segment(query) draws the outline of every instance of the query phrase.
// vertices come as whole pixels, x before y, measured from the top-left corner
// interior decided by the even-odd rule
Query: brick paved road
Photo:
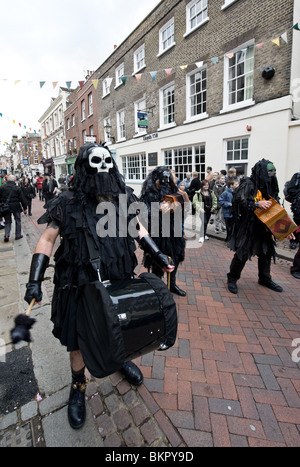
[[[300,339],[300,281],[293,278],[289,272],[289,264],[286,260],[272,266],[272,277],[285,288],[282,295],[257,285],[257,259],[247,263],[239,284],[239,295],[232,295],[226,289],[226,274],[232,255],[224,243],[211,238],[200,248],[186,249],[186,262],[180,267],[178,284],[188,292],[187,297],[177,298],[179,327],[176,345],[164,353],[156,352],[137,359],[145,376],[145,383],[137,390],[172,446],[300,446],[300,378],[299,363],[292,362],[292,352],[297,350],[291,346],[294,339]],[[24,220],[24,232],[30,233],[27,240],[33,249],[43,227],[37,226],[35,220],[43,210],[42,205],[38,200],[34,200],[33,216]]]

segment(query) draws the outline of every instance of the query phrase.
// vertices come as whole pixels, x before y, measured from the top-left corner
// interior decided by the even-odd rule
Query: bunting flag
[[[127,80],[127,76],[122,76],[121,79],[122,82],[125,87],[125,85]]]
[[[72,81],[66,81],[67,88],[70,90]]]
[[[84,81],[79,81],[78,84],[79,82],[80,89],[82,89],[84,84]]]
[[[165,69],[165,71],[168,77],[170,77],[170,76],[172,72],[172,68],[167,68],[169,69]]]
[[[286,31],[285,33],[284,33],[280,36],[282,40],[286,43],[288,42],[287,33]]]
[[[56,85],[57,87],[58,81],[54,81],[56,82],[52,82],[53,89],[55,89]]]
[[[182,70],[184,70],[189,66],[187,65],[182,65],[184,66],[180,66],[181,71]]]
[[[280,46],[280,38],[278,37],[274,39],[273,38],[272,43],[273,43],[277,45],[278,46]]]
[[[293,29],[300,31],[300,28],[299,23],[296,23],[293,27]]]
[[[260,48],[264,46],[264,42],[258,44],[256,44],[256,47]]]
[[[211,62],[215,64],[219,62],[219,58],[217,57],[213,57],[212,59],[211,57]]]
[[[156,77],[157,71],[151,71],[150,74],[152,78],[153,82],[154,81]]]
[[[46,81],[40,81],[40,88],[42,88],[44,86],[45,82]]]
[[[202,67],[204,62],[202,61],[198,61],[200,62],[195,62],[195,65],[198,67],[196,68],[201,68]]]
[[[135,76],[138,83],[140,83],[142,75],[143,74],[136,74]]]
[[[15,86],[17,84],[22,80],[15,80],[14,82]]]
[[[98,83],[99,80],[97,79],[93,79],[92,82],[95,89],[97,89]]]

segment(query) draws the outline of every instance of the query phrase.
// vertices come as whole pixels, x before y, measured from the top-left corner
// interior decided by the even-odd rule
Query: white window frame
[[[205,81],[207,82],[207,68],[208,67],[204,66],[198,68],[187,74],[186,79],[186,121],[183,123],[187,123],[209,117],[206,111],[206,108],[204,112],[194,115],[192,115],[191,94],[191,81],[192,77],[201,72],[201,76],[205,71],[206,76]],[[207,108],[207,84],[206,84],[205,90],[206,92],[206,98],[205,103],[206,103],[205,107]],[[202,78],[201,83],[204,81]],[[200,104],[203,105],[203,103]]]
[[[208,0],[192,0],[191,2],[186,5],[186,31],[183,37],[187,36],[202,26],[209,21],[208,10]],[[198,24],[196,20],[196,25],[192,26],[191,25],[191,18],[192,10],[197,8],[198,3],[202,8],[201,13],[204,17]],[[198,14],[196,16],[196,14],[193,16],[197,18]]]
[[[85,100],[82,100],[81,103],[81,121],[84,121],[85,119]]]
[[[249,165],[250,143],[250,137],[248,136],[239,136],[241,137],[228,138],[224,141],[224,145],[225,163],[227,166],[231,166],[235,164],[246,164],[247,168],[247,172],[248,170]],[[247,158],[242,158],[242,153],[243,151],[247,151]],[[231,151],[228,150],[228,143],[232,143],[233,147]],[[243,140],[247,140],[247,148],[243,147]],[[232,152],[232,159],[229,159],[228,156],[229,152]],[[235,153],[239,154],[239,158],[235,158],[235,154],[233,153]],[[239,145],[240,147],[237,146]]]
[[[122,85],[123,83],[121,79],[125,74],[125,70],[124,63],[122,63],[116,68],[115,73],[115,83],[116,81],[115,89]]]
[[[236,2],[238,0],[224,0],[224,4],[222,5],[221,10],[224,10]]]
[[[157,131],[164,129],[171,128],[175,126],[176,126],[175,119],[175,88],[174,81],[170,83],[169,83],[160,89],[159,92],[160,123],[160,127]],[[173,117],[173,121],[168,123],[165,123],[165,115],[169,114],[168,113],[166,114],[165,111],[166,106],[164,105],[165,93],[169,88],[172,92],[174,97],[174,103],[173,101],[174,108]],[[168,103],[167,108],[169,105]]]
[[[205,172],[206,168],[206,142],[201,143],[188,145],[188,146],[170,148],[163,151],[163,164],[171,169],[175,169],[175,175],[180,179],[178,180],[183,180],[186,176],[186,172],[191,172],[195,171],[199,172],[199,176],[200,180],[204,179],[206,174]]]
[[[142,99],[139,100],[134,103],[134,112],[135,132],[135,137],[142,135],[147,133],[147,129],[143,128],[138,128],[138,121],[137,114],[138,110],[146,112],[146,101],[145,94]]]
[[[71,118],[72,120],[72,127],[76,126],[75,125],[75,114],[72,114]]]
[[[93,96],[91,91],[88,95],[88,108],[89,112],[88,117],[92,115],[93,115]]]
[[[159,52],[157,56],[158,57],[160,56],[170,49],[176,45],[175,38],[175,26],[174,17],[168,21],[159,31]],[[165,38],[164,39],[164,34],[168,32],[170,32],[170,34]],[[164,44],[165,42],[170,43],[165,46]],[[173,31],[169,29],[173,26]]]
[[[122,141],[126,140],[126,136],[125,119],[125,109],[122,109],[117,112],[117,141]]]
[[[70,128],[70,120],[71,119],[67,118],[67,130],[71,129]]]
[[[255,58],[254,53],[255,49],[254,44],[254,40],[240,46],[228,52],[224,56],[224,73],[223,96],[223,109],[219,112],[221,113],[250,106],[256,104],[253,98],[254,82],[253,84],[254,76],[254,64]],[[253,47],[253,55],[252,59],[253,61],[252,72],[245,73],[240,76],[246,76],[247,73],[251,80],[251,73],[252,73],[252,97],[247,98],[241,101],[230,104],[229,101],[229,70],[230,58],[227,56],[232,53],[235,55],[239,53],[247,54],[248,48]]]
[[[132,183],[137,182],[135,183],[140,183],[144,181],[147,175],[147,164],[146,153],[142,152],[143,153],[122,156],[122,170],[125,181]]]
[[[111,138],[111,122],[110,117],[106,117],[104,120],[104,139],[107,144],[111,144],[112,143]]]
[[[102,94],[102,98],[103,98],[110,94],[110,89],[111,81],[109,77],[106,77],[103,81],[102,85],[102,89],[103,93]]]
[[[145,56],[145,44],[144,44],[138,48],[134,53],[134,70],[133,75],[137,73],[146,67]]]

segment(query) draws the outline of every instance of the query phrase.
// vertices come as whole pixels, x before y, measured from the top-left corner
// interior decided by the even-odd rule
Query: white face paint
[[[98,147],[92,150],[89,155],[89,166],[94,169],[97,169],[97,172],[100,173],[109,172],[109,169],[113,168],[112,156],[111,155],[107,149]]]

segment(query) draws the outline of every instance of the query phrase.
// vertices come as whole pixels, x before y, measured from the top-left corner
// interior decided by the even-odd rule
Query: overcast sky
[[[83,80],[87,70],[96,70],[101,64],[114,50],[114,45],[120,45],[142,20],[153,10],[160,0],[112,0],[108,2],[101,0],[90,0],[86,2],[79,0],[53,0],[46,2],[39,0],[10,0],[5,3],[0,19],[0,115],[0,154],[4,150],[3,143],[11,141],[12,134],[20,135],[29,130],[39,130],[38,120],[49,106],[51,97],[56,97],[59,85],[66,86],[66,81],[72,81],[72,87],[78,86],[78,81]],[[40,81],[46,81],[45,85],[40,89]],[[58,85],[54,89],[52,83],[57,81]]]

